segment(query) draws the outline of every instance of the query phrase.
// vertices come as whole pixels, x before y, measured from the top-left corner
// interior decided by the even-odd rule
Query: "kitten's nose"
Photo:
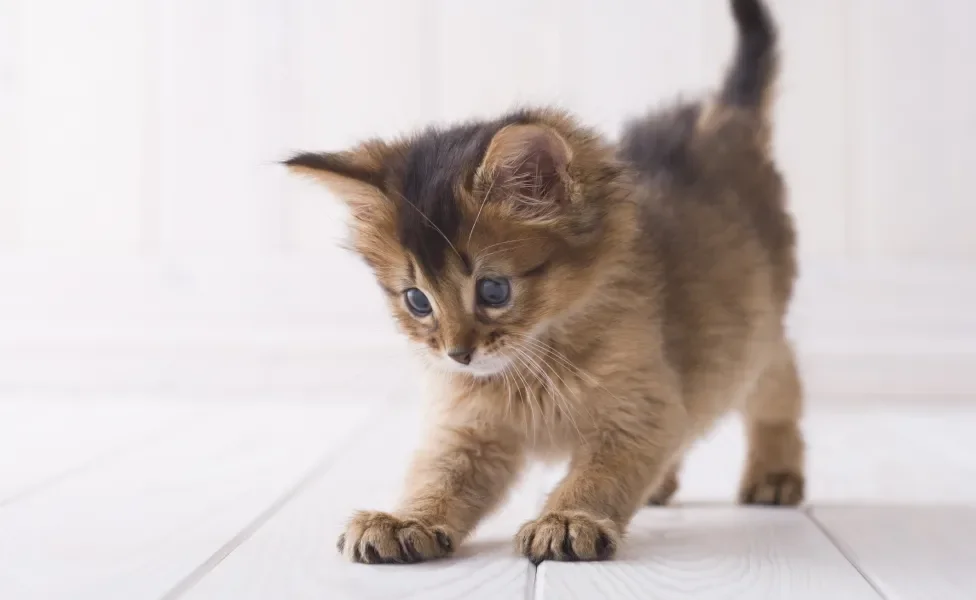
[[[470,348],[465,348],[463,349],[455,349],[448,352],[448,356],[455,361],[463,365],[467,365],[471,362],[471,358],[474,350]]]

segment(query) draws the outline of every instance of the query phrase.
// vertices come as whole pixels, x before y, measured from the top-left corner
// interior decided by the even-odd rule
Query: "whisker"
[[[509,421],[511,419],[512,409],[512,394],[511,385],[509,379],[509,374],[507,370],[503,370],[502,374],[505,385],[506,391],[506,417]]]
[[[597,379],[576,365],[563,354],[554,349],[551,345],[546,344],[539,340],[528,335],[512,332],[512,335],[520,338],[524,341],[535,345],[535,347],[550,354],[573,372],[591,384],[601,389],[614,398],[619,400],[619,398],[600,384]],[[587,411],[589,418],[593,418],[592,414],[583,402],[582,407]]]
[[[526,341],[534,344],[550,353],[579,375],[587,380],[591,384],[599,386],[599,382],[595,377],[576,365],[564,355],[556,350],[551,346],[542,342],[539,340],[528,335],[512,332],[511,335],[519,337]]]
[[[555,376],[563,385],[562,390],[570,390],[571,386],[547,360],[545,355],[537,348],[520,344],[521,349],[536,358],[549,370],[550,374]],[[577,433],[579,433],[579,429],[572,414],[571,405],[568,398],[563,392],[558,395],[563,402],[563,406],[567,417],[573,421],[573,425],[576,426]],[[573,394],[577,401],[571,404],[576,404],[579,400],[579,390],[573,390]]]
[[[580,429],[573,412],[571,404],[566,396],[561,390],[557,390],[552,378],[547,376],[552,386],[550,393],[555,404],[559,407],[561,411],[572,424],[581,442],[583,439],[583,433]],[[563,385],[563,389],[569,389],[569,385],[563,377],[546,361],[544,356],[537,350],[526,345],[518,344],[518,347],[523,351],[539,360],[544,365],[548,368],[550,373],[556,376]],[[577,394],[577,401],[580,399]],[[555,391],[559,393],[552,393]]]
[[[550,439],[550,445],[553,442],[552,431],[547,419],[544,407],[540,406],[539,409],[540,419],[542,420],[543,426]],[[514,357],[529,371],[530,375],[534,373],[533,369],[529,366],[519,353]],[[530,408],[533,412],[533,426],[535,423],[534,415],[535,409],[535,401],[529,397],[524,399],[530,403]],[[535,443],[535,435],[532,436]],[[528,388],[528,384],[526,381],[526,388]],[[525,381],[524,376],[523,377],[523,381]],[[532,396],[528,394],[527,396]]]
[[[533,357],[528,351],[527,353],[528,348],[515,345],[513,347],[527,362],[531,363],[530,368],[535,374],[537,378],[541,380],[549,395],[552,400],[554,405],[564,414],[567,410],[560,401],[561,397],[558,388],[555,383],[543,367]],[[556,416],[554,412],[553,419],[555,420]],[[551,431],[550,433],[550,441],[551,439]],[[545,407],[542,407],[543,412]]]
[[[573,363],[564,355],[560,353],[553,348],[530,338],[526,338],[522,341],[538,351],[544,352],[548,355],[556,359],[573,373],[581,377],[589,383],[594,384],[599,384],[594,377]]]
[[[521,238],[513,240],[507,240],[489,245],[481,249],[475,258],[476,261],[498,253],[499,251],[486,254],[486,251],[492,248],[510,244],[518,244],[530,241],[544,239],[540,237],[529,237],[525,238]]]
[[[540,365],[527,353],[525,348],[521,348],[514,345],[512,347],[525,361],[527,365],[535,376],[540,379],[543,385],[550,395],[554,395],[554,385],[551,379],[542,371]]]
[[[533,446],[537,443],[536,435],[538,428],[536,423],[534,403],[530,402],[530,395],[528,391],[528,383],[524,376],[518,368],[513,373],[523,382],[523,391],[521,395],[523,408],[527,404],[530,411],[530,415],[532,422],[532,428]],[[524,368],[524,363],[516,356],[514,357]],[[515,382],[517,389],[517,381],[516,383],[513,376],[513,382]]]
[[[432,220],[413,204],[407,200],[403,194],[398,191],[394,190],[402,200],[404,204],[408,205],[416,211],[421,216],[439,233],[462,262],[465,262],[461,254],[448,237]]]
[[[469,235],[467,240],[467,244],[469,247],[473,233],[482,213],[483,210],[487,202],[494,185],[498,178],[494,177],[491,182],[483,200],[479,208],[479,210],[469,232]]]
[[[518,243],[527,241],[543,239],[544,238],[537,236],[533,236],[535,237],[530,237],[505,240],[488,245],[481,249],[482,252],[497,246],[502,246],[502,245]]]

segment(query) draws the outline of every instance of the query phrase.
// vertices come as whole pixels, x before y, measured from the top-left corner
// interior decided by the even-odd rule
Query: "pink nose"
[[[448,352],[448,356],[455,361],[463,365],[470,365],[473,349],[467,348],[465,349],[455,349]]]

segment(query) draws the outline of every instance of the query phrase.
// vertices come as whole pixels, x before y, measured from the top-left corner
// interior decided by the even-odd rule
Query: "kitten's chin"
[[[507,358],[500,356],[492,356],[488,357],[476,357],[469,365],[462,365],[450,359],[443,359],[434,361],[441,370],[450,373],[464,374],[475,378],[488,378],[499,375],[511,366],[511,361]]]

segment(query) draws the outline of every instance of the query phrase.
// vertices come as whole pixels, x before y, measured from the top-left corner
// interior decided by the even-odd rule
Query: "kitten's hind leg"
[[[792,349],[784,339],[780,353],[765,370],[745,405],[744,416],[748,440],[748,455],[739,493],[739,502],[746,504],[773,505],[796,505],[802,502],[804,495],[804,444],[799,424],[802,410],[802,389]]]
[[[652,489],[646,502],[650,506],[665,506],[673,497],[679,487],[679,482],[678,473],[680,469],[680,462],[671,467],[667,474],[662,482]]]

